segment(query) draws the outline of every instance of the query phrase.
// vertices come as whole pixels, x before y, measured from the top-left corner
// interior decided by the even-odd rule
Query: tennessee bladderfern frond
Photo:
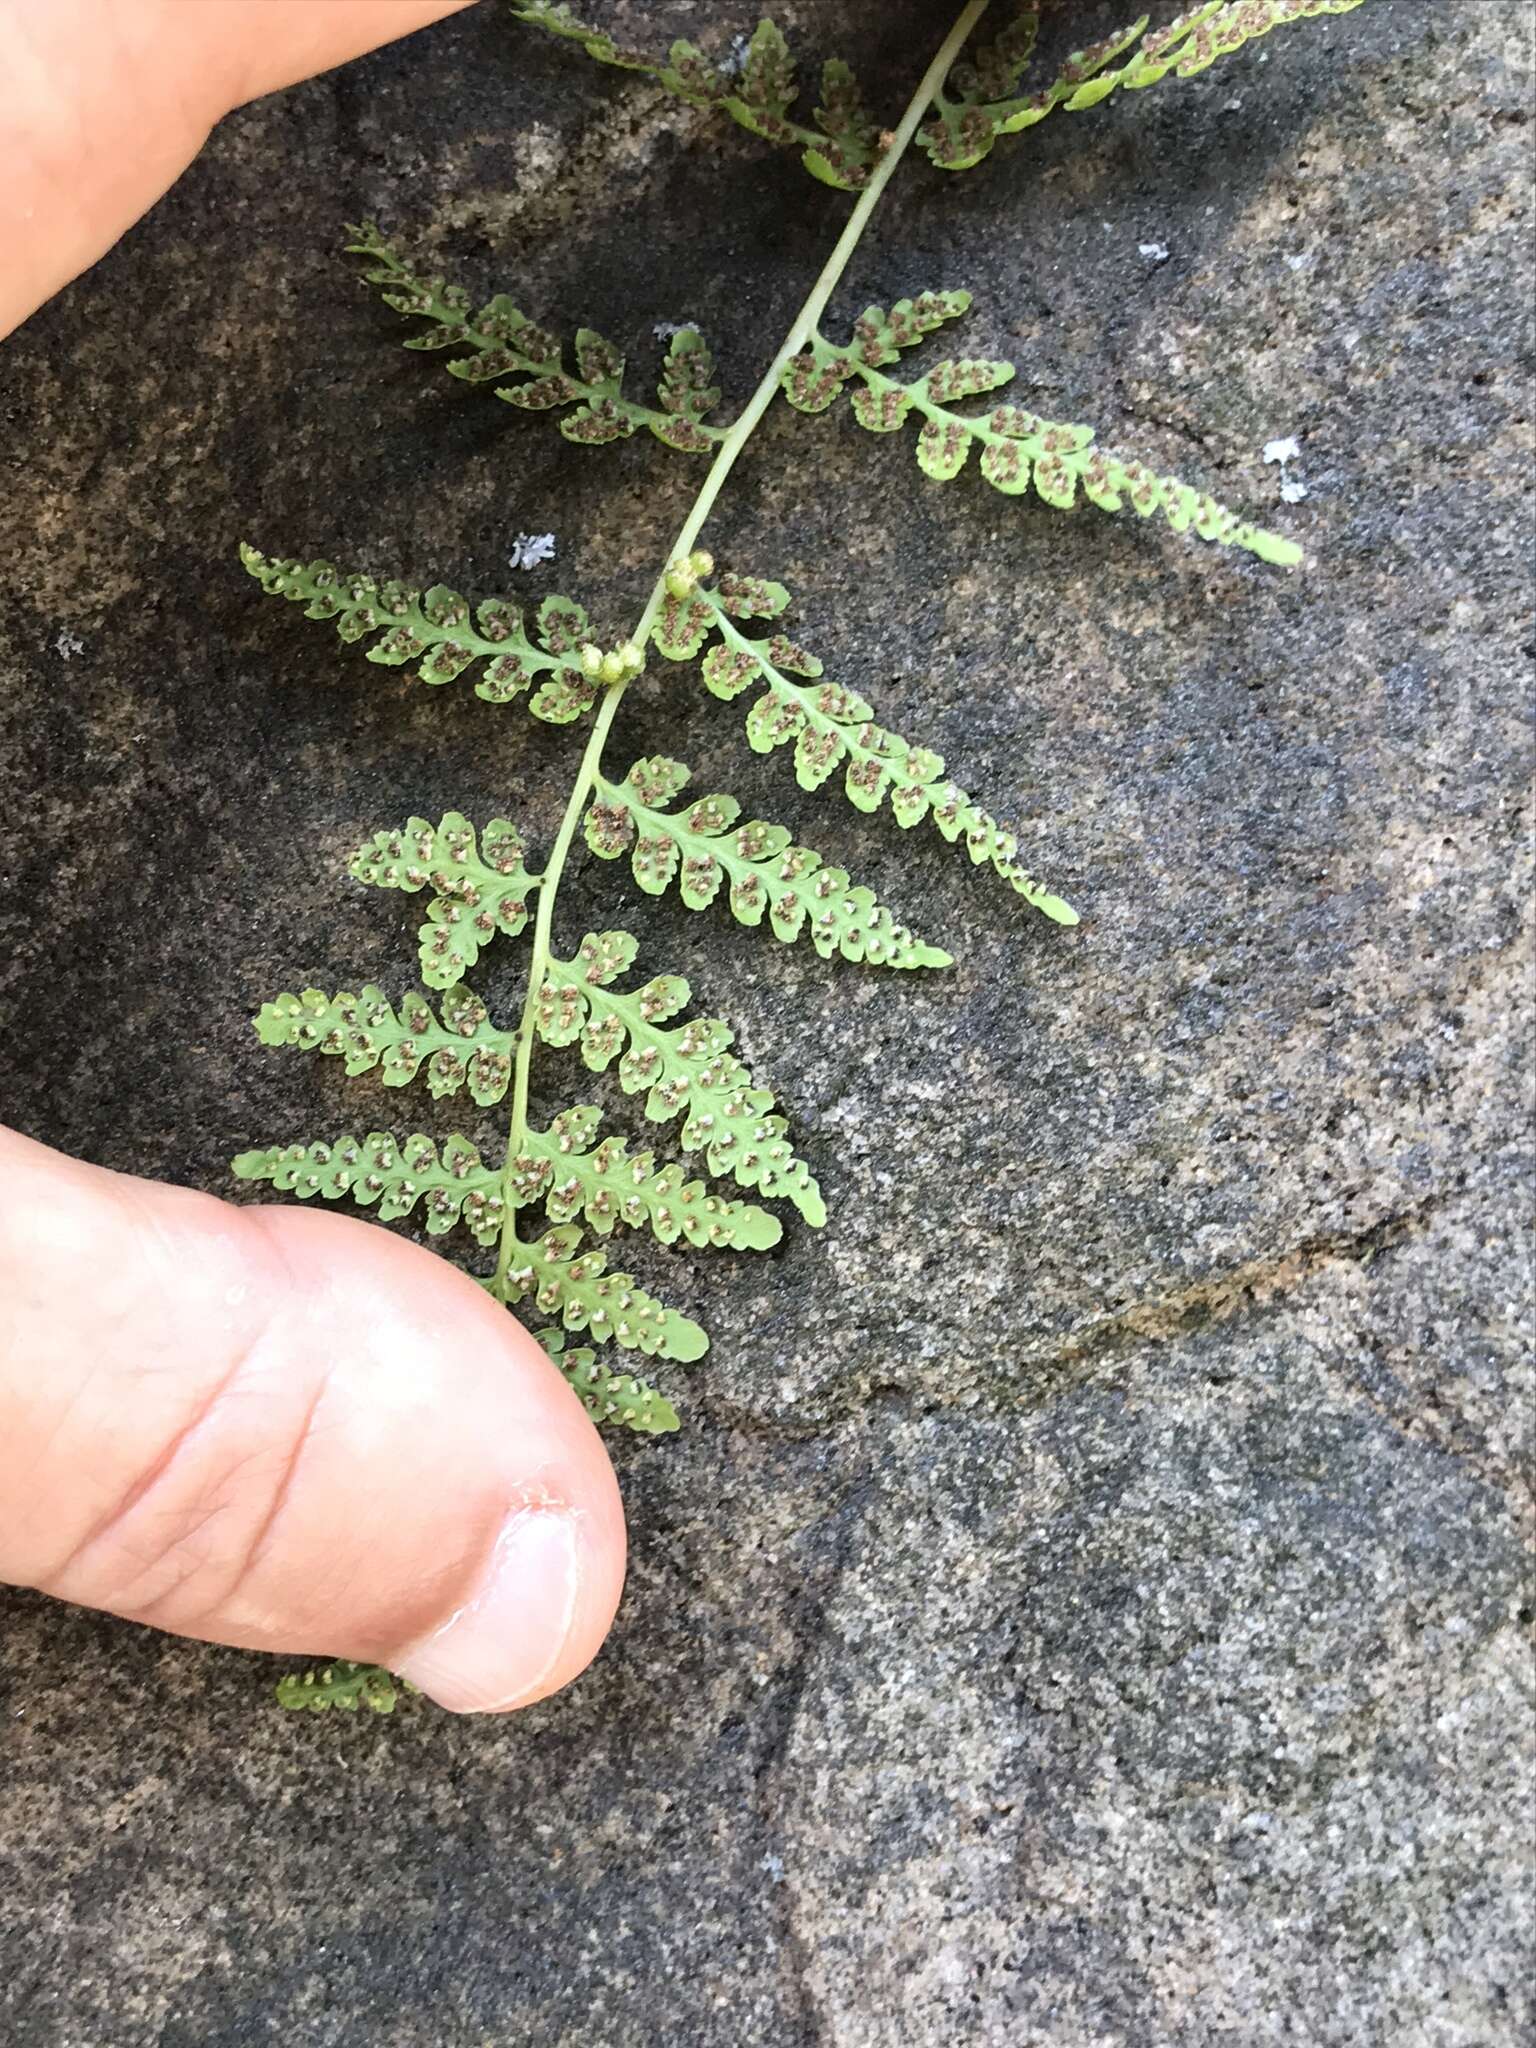
[[[1016,90],[1035,46],[1036,9],[1023,8],[992,42],[962,56],[987,0],[968,0],[892,132],[876,131],[844,65],[827,67],[814,131],[793,122],[794,74],[782,35],[764,21],[732,74],[678,43],[664,65],[625,51],[560,8],[530,3],[512,11],[804,155],[817,175],[858,192],[848,223],[768,368],[734,417],[721,425],[713,356],[693,329],[673,338],[654,406],[625,395],[623,349],[586,328],[565,345],[501,295],[476,312],[466,292],[409,267],[370,225],[349,243],[393,308],[429,323],[406,346],[455,349],[448,369],[526,411],[555,411],[567,440],[594,445],[646,430],[675,451],[713,459],[634,628],[606,646],[578,601],[549,595],[530,617],[518,604],[242,549],[243,564],[268,593],[296,604],[374,661],[434,687],[464,678],[480,698],[586,734],[550,845],[532,850],[514,820],[415,816],[366,837],[349,864],[355,880],[423,897],[418,987],[279,993],[254,1019],[263,1044],[340,1059],[347,1074],[458,1101],[473,1134],[374,1131],[260,1145],[235,1160],[236,1175],[306,1199],[348,1202],[472,1246],[465,1261],[494,1299],[521,1313],[594,1420],[653,1435],[678,1427],[667,1395],[630,1371],[625,1356],[687,1363],[708,1348],[704,1329],[624,1269],[608,1243],[621,1228],[671,1246],[763,1253],[781,1241],[782,1222],[764,1203],[786,1203],[813,1227],[827,1220],[821,1192],[768,1082],[742,1062],[724,1018],[695,1013],[687,979],[638,967],[639,942],[623,929],[593,931],[563,949],[555,932],[560,886],[578,844],[653,897],[675,890],[689,911],[721,910],[781,942],[872,967],[943,970],[951,959],[840,867],[722,791],[688,797],[689,768],[661,754],[610,766],[605,755],[619,702],[654,656],[725,704],[746,698],[745,739],[760,755],[785,750],[804,792],[839,782],[849,803],[910,830],[925,822],[1056,925],[1075,925],[1078,913],[1025,865],[1018,835],[952,778],[940,754],[884,725],[861,688],[836,680],[784,625],[791,599],[783,584],[748,571],[720,572],[699,541],[735,463],[771,404],[820,413],[846,395],[859,426],[877,434],[917,427],[916,461],[929,479],[954,480],[970,459],[991,487],[1066,511],[1081,497],[1103,510],[1161,511],[1170,527],[1292,566],[1301,552],[1187,485],[1097,447],[1091,428],[1047,422],[1004,397],[1014,366],[984,357],[947,357],[901,377],[888,372],[970,308],[968,293],[928,290],[861,314],[848,341],[828,339],[821,322],[897,165],[918,140],[946,168],[980,160],[999,135],[1205,65],[1284,20],[1354,7],[1360,0],[1257,0],[1200,6],[1156,32],[1145,21],[1070,60],[1052,85],[1024,100]],[[638,1099],[646,1122],[669,1127],[680,1159],[636,1149],[579,1098],[539,1128],[529,1114],[534,1054],[562,1050]],[[396,1692],[378,1667],[340,1664],[283,1684],[285,1705],[390,1710]],[[500,940],[527,949],[520,1011],[497,1016],[477,986],[483,955]],[[502,1110],[506,1136],[489,1141],[468,1110]]]

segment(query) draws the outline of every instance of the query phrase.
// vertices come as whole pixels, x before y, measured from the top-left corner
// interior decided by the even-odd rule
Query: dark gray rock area
[[[615,1445],[633,1529],[633,1578],[612,1644],[572,1693],[507,1723],[283,1717],[259,1661],[0,1593],[0,2034],[33,2048],[265,2043],[667,2048],[1509,2048],[1532,2039],[1530,298],[1532,19],[1525,0],[1371,0],[1359,13],[1286,31],[1199,78],[1045,123],[963,178],[908,166],[834,308],[960,283],[976,294],[963,348],[1017,359],[1024,403],[1075,420],[1302,540],[1307,566],[1288,574],[1136,522],[926,482],[905,442],[779,409],[746,455],[710,533],[721,558],[789,582],[805,639],[1021,829],[1027,859],[1084,909],[1076,932],[1052,930],[938,840],[799,790],[683,672],[645,679],[612,756],[667,750],[854,869],[959,963],[949,976],[883,978],[657,902],[588,861],[561,902],[566,933],[620,920],[736,1023],[748,1057],[776,1079],[833,1214],[758,1263],[633,1246],[635,1270],[712,1329],[706,1362],[659,1373],[685,1412],[677,1439]],[[119,1168],[221,1188],[241,1146],[399,1118],[447,1132],[464,1116],[256,1047],[247,1016],[279,988],[409,984],[419,903],[352,885],[344,855],[376,826],[450,807],[552,828],[573,737],[363,662],[242,575],[237,541],[487,593],[570,590],[616,639],[634,616],[698,473],[647,438],[596,453],[440,374],[336,259],[340,224],[374,214],[440,267],[570,329],[586,319],[652,363],[657,322],[698,321],[739,393],[766,363],[847,207],[784,159],[482,9],[237,116],[147,222],[0,350],[0,1114],[32,1135]],[[784,8],[806,49],[854,48],[893,106],[938,36],[926,7]],[[713,8],[633,3],[635,37],[727,36]],[[518,530],[558,534],[552,568],[506,569]],[[1265,444],[1292,436],[1305,498],[1286,504]],[[545,1055],[544,1108],[585,1077]],[[516,997],[512,947],[486,993]]]

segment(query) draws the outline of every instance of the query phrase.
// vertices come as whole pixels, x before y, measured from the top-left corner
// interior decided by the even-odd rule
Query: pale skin
[[[447,1708],[500,1712],[546,1696],[579,1674],[603,1642],[624,1576],[625,1528],[612,1466],[580,1404],[531,1338],[457,1269],[375,1225],[295,1208],[245,1205],[104,1171],[0,1130],[0,1579],[191,1637],[308,1657],[347,1656],[401,1670]],[[226,112],[454,12],[466,0],[0,0],[6,88],[0,107],[0,335],[91,265],[179,175]]]

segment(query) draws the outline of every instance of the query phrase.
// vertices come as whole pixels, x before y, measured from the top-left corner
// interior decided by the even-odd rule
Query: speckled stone
[[[807,640],[1022,828],[1028,859],[1085,909],[1076,933],[1049,930],[937,840],[860,817],[743,748],[739,715],[668,676],[636,693],[613,750],[674,752],[860,873],[960,962],[947,977],[882,979],[650,901],[622,910],[656,967],[682,967],[784,1094],[833,1214],[760,1262],[633,1249],[640,1274],[712,1327],[711,1359],[668,1378],[687,1425],[677,1440],[617,1446],[635,1536],[632,1587],[610,1648],[570,1695],[508,1722],[289,1720],[267,1705],[268,1667],[21,1596],[0,1596],[0,2034],[33,2048],[253,2043],[669,2048],[1510,2048],[1531,2038],[1530,775],[1530,14],[1524,0],[1373,0],[1360,14],[1284,34],[1198,80],[1046,123],[964,179],[910,170],[834,308],[962,282],[977,296],[964,347],[1017,359],[1024,402],[1075,419],[1302,539],[1309,566],[1289,576],[1135,523],[924,483],[905,447],[832,417],[772,416],[719,510],[716,553],[790,583]],[[1,350],[0,1107],[23,1130],[111,1165],[221,1188],[233,1149],[385,1118],[373,1086],[258,1051],[245,1020],[277,988],[409,980],[418,905],[351,886],[343,855],[375,826],[452,806],[551,828],[572,736],[361,664],[239,572],[238,539],[473,590],[576,591],[616,639],[687,505],[689,465],[646,440],[595,454],[441,376],[334,260],[340,223],[375,214],[445,268],[569,327],[589,319],[650,366],[657,322],[700,321],[738,393],[763,365],[846,205],[755,145],[522,36],[490,7],[234,118],[152,218]],[[913,1],[854,10],[890,102],[933,32]],[[588,862],[561,908],[569,931],[616,920],[617,871]],[[723,34],[706,7],[633,3],[637,35]],[[785,8],[812,48],[859,40],[834,0]],[[1286,505],[1264,445],[1294,435],[1306,498]],[[506,569],[518,530],[558,534],[552,569]],[[511,948],[486,993],[514,994]]]

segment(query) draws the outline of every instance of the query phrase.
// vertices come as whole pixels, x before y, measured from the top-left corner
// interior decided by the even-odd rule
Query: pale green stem
[[[842,233],[776,355],[742,413],[726,434],[667,558],[669,564],[692,552],[732,468],[776,395],[787,363],[807,346],[894,173],[953,64],[985,10],[989,0],[969,0],[923,76],[868,185],[862,190]],[[607,690],[588,738],[542,880],[531,949],[528,988],[519,1028],[506,1167],[509,1176],[525,1135],[535,1013],[552,957],[550,943],[557,890],[574,837],[599,775],[603,750],[627,684],[620,683]],[[631,638],[644,649],[666,595],[664,566]],[[495,1277],[503,1281],[514,1251],[516,1212],[508,1200]]]

